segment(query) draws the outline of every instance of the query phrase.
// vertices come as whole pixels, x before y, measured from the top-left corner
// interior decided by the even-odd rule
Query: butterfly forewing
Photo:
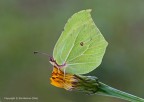
[[[94,23],[91,17],[90,12],[92,10],[84,10],[75,14],[70,18],[65,26],[64,30],[62,33],[55,46],[53,54],[54,58],[60,66],[61,65],[65,63],[66,63],[66,67],[61,69],[63,70],[65,69],[67,74],[68,73],[79,74],[84,74],[89,72],[93,70],[100,65],[101,62],[106,49],[107,43],[106,41]]]

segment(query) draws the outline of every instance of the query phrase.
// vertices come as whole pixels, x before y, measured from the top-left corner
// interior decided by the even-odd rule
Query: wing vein
[[[74,58],[68,61],[69,62],[70,62],[75,59],[81,56],[89,49],[89,45],[88,44],[88,48],[82,53],[78,56],[77,56]]]
[[[80,63],[68,64],[69,65],[74,65],[81,64],[85,64],[96,63],[94,62],[88,62],[86,63]]]
[[[64,62],[66,62],[67,59],[71,52],[74,47],[75,43],[80,31],[82,30],[80,30],[77,35],[72,46],[67,55],[67,57],[66,57]]]
[[[76,42],[80,32],[81,32],[81,29],[82,31],[84,26],[83,26],[82,26],[82,27],[78,33],[76,37],[72,46],[68,53],[67,57],[66,57],[64,62],[66,62],[66,61],[70,54],[72,50],[76,44]],[[87,22],[83,24],[84,25],[87,23]],[[79,28],[78,26],[77,30]]]

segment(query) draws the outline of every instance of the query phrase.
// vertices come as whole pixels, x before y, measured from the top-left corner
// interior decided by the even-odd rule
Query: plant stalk
[[[128,93],[124,92],[109,86],[99,81],[97,77],[93,76],[86,76],[78,75],[74,75],[74,77],[76,80],[77,81],[73,82],[72,87],[73,85],[72,90],[83,92],[85,92],[85,93],[90,95],[93,94],[97,94],[107,96],[118,98],[132,102],[144,102],[144,99]]]
[[[126,100],[132,102],[144,102],[144,99],[141,98],[127,93],[116,89],[109,86],[101,82],[99,82],[99,86],[100,84],[98,91],[95,93],[102,95],[114,97]]]

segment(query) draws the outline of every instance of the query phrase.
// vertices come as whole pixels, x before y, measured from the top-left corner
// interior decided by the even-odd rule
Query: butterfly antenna
[[[49,54],[37,51],[34,51],[34,54],[39,54],[46,55],[50,57],[52,56],[49,56]]]

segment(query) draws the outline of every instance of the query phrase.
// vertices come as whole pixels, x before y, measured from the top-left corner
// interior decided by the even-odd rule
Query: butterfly
[[[87,10],[83,10],[77,13],[76,13],[69,19],[64,28],[64,30],[60,36],[54,48],[53,53],[53,57],[50,58],[50,62],[53,66],[54,68],[51,79],[51,83],[56,86],[59,87],[63,88],[64,87],[66,89],[72,89],[69,87],[67,88],[71,82],[70,79],[72,76],[73,75],[85,74],[90,72],[99,66],[101,62],[105,52],[106,48],[108,44],[99,30],[92,19],[91,14],[90,15],[91,10],[89,9]],[[67,76],[70,76],[70,78],[69,77]],[[66,82],[69,81],[70,81],[70,82]]]

